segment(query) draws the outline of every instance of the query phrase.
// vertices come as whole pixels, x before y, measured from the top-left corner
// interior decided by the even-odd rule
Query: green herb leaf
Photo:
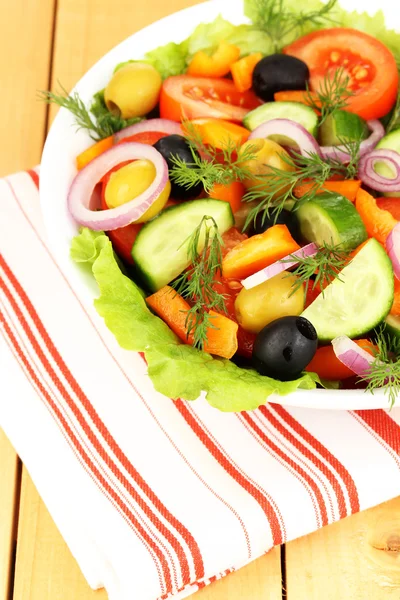
[[[328,73],[324,76],[319,89],[311,94],[308,87],[306,94],[308,105],[315,110],[320,111],[319,123],[320,125],[331,115],[338,110],[345,109],[348,104],[348,99],[355,94],[349,87],[350,79],[343,68],[339,68],[332,74]]]
[[[381,326],[376,332],[376,338],[375,342],[378,348],[375,359],[366,375],[361,380],[367,382],[367,386],[366,390],[373,394],[375,390],[383,388],[388,397],[390,409],[394,406],[400,391],[400,340],[394,336],[389,334],[385,327]]]

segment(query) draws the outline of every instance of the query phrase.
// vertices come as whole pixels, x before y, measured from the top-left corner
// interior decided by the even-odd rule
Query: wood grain
[[[48,89],[55,0],[1,0],[0,5],[1,43],[1,59],[0,129],[2,145],[5,150],[1,153],[0,176],[39,164],[44,138],[47,109],[46,105],[36,99],[37,90]]]
[[[398,600],[400,596],[400,497],[377,507],[353,516],[286,545],[286,564],[287,600],[364,600]]]
[[[15,543],[16,539],[16,520],[18,508],[16,501],[18,495],[19,485],[19,476],[18,459],[15,452],[3,431],[0,428],[0,600],[7,600],[12,584],[12,575]]]

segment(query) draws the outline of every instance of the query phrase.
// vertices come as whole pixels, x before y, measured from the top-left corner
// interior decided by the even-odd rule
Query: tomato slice
[[[382,197],[376,199],[376,203],[378,207],[382,210],[389,211],[396,220],[400,221],[400,197]]]
[[[247,113],[261,104],[261,102],[252,91],[239,92],[232,81],[226,79],[195,77],[181,75],[167,78],[163,84],[160,99],[160,117],[180,122],[182,118],[193,119],[205,117],[225,119],[229,121],[241,122]]]
[[[310,86],[312,90],[317,91],[326,76],[332,76],[338,68],[342,68],[345,75],[349,77],[349,89],[355,94],[348,99],[346,109],[368,120],[381,118],[390,111],[396,100],[399,78],[396,62],[393,55],[384,44],[367,34],[350,28],[332,28],[311,33],[299,39],[284,49],[284,53],[301,59],[308,65],[310,72]]]

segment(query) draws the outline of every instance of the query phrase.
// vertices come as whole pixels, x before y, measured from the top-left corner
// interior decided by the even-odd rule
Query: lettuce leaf
[[[183,344],[162,320],[150,312],[137,285],[122,273],[115,258],[111,243],[105,234],[82,228],[81,233],[72,240],[71,251],[72,258],[80,263],[86,262],[91,268],[100,290],[100,296],[95,301],[95,307],[123,349],[145,353],[149,375],[156,390],[173,399],[182,398],[188,400],[196,400],[203,391],[209,403],[222,411],[233,411],[252,410],[265,403],[268,397],[273,393],[285,395],[299,389],[315,389],[316,381],[314,374],[306,374],[297,380],[289,382],[282,382],[261,376],[256,371],[240,368],[228,360],[215,358],[188,345]]]

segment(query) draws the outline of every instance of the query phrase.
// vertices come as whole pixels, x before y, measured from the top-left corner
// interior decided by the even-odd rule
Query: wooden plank
[[[400,596],[400,498],[391,501],[369,510],[358,514],[320,530],[312,535],[300,539],[286,545],[286,572],[287,600],[345,600],[349,599],[372,600],[398,600]]]
[[[25,468],[22,477],[21,497],[14,593],[14,600],[106,600],[107,596],[104,590],[95,592],[90,589],[46,508],[41,500],[35,487]]]
[[[12,586],[13,566],[13,561],[16,537],[17,498],[19,490],[19,479],[20,471],[16,454],[9,441],[2,430],[0,428],[0,600],[7,600]]]
[[[44,103],[36,101],[37,90],[48,88],[51,50],[54,4],[55,0],[38,0],[32,1],[18,0],[0,2],[1,48],[0,62],[1,84],[0,104],[2,148],[0,152],[0,176],[19,170],[33,166],[39,162],[44,138],[47,109]]]

